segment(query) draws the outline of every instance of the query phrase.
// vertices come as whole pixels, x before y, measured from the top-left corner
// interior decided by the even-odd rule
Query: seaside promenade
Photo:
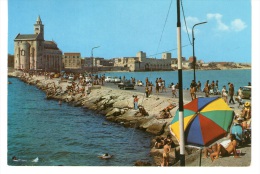
[[[153,89],[153,94],[147,99],[145,95],[145,87],[140,86],[136,86],[134,90],[120,90],[115,83],[105,83],[104,86],[95,86],[89,94],[83,97],[76,95],[73,97],[66,94],[54,96],[54,99],[61,100],[68,102],[80,103],[80,106],[99,111],[101,113],[105,115],[108,120],[116,122],[125,126],[138,128],[157,135],[161,135],[165,136],[169,131],[169,125],[173,118],[163,119],[156,119],[155,117],[159,115],[159,112],[170,104],[174,103],[178,105],[178,98],[172,98],[171,88],[167,88],[166,91],[155,94],[155,89]],[[205,159],[201,158],[201,166],[250,166],[251,162],[251,144],[240,148],[242,151],[240,158],[226,157],[220,158],[212,162],[211,162],[210,158]],[[39,87],[45,86],[49,83],[49,88],[53,83],[57,87],[61,87],[62,91],[66,91],[67,86],[72,84],[67,81],[60,81],[60,78],[47,79],[43,76],[33,76],[26,81]],[[133,109],[133,95],[137,95],[140,103],[150,115],[145,117],[136,115],[137,111]],[[198,149],[191,154],[186,153],[186,166],[198,166],[200,155]],[[191,101],[191,97],[188,90],[183,90],[183,99],[185,104]],[[237,113],[241,112],[241,108],[238,108],[238,103],[228,105]],[[162,149],[156,150],[152,147],[151,152],[162,154]],[[155,156],[155,165],[159,165],[160,158]],[[204,97],[204,92],[197,92],[197,97]],[[171,110],[171,114],[174,116],[178,106]],[[173,152],[172,156],[175,158],[177,155]],[[173,165],[178,167],[178,162]],[[226,140],[224,138],[218,141]],[[178,143],[175,138],[174,142]]]

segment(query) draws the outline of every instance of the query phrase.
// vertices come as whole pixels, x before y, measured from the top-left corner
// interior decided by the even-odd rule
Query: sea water
[[[34,86],[29,85],[16,78],[7,78],[12,84],[8,84],[8,165],[35,166],[56,166],[60,165],[67,166],[133,166],[136,160],[152,161],[150,154],[149,156],[151,140],[154,136],[143,131],[132,128],[126,128],[118,124],[106,121],[104,116],[80,107],[74,107],[64,103],[60,106],[56,100],[45,100],[45,93]],[[105,153],[113,154],[112,159],[106,160],[101,159],[97,157]],[[17,161],[12,160],[13,155],[17,157]]]
[[[248,85],[248,82],[251,82],[251,70],[249,69],[244,70],[238,69],[232,69],[228,70],[196,70],[195,73],[196,82],[200,81],[203,89],[203,87],[207,80],[209,80],[210,85],[212,81],[219,81],[219,85],[220,91],[222,89],[223,85],[226,85],[228,90],[228,82],[233,83],[236,91],[240,88],[239,87]],[[161,78],[165,80],[166,86],[167,87],[172,83],[176,84],[177,82],[178,84],[178,71],[158,71],[154,72],[109,72],[99,73],[100,75],[104,74],[108,76],[115,76],[123,78],[125,76],[126,79],[131,79],[131,77],[135,78],[137,82],[138,79],[144,83],[145,83],[146,76],[148,78],[151,83],[155,84],[156,77],[157,78]],[[194,71],[192,70],[183,70],[182,72],[183,84],[183,88],[186,89],[190,87],[190,83],[194,78]]]

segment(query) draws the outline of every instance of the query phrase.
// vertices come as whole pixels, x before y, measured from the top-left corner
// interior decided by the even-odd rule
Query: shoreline
[[[143,92],[135,91],[122,90],[107,86],[97,86],[92,87],[91,91],[88,95],[82,96],[82,93],[71,95],[66,92],[66,87],[72,85],[66,81],[59,81],[59,78],[49,79],[45,79],[44,76],[35,76],[31,77],[22,75],[18,73],[13,73],[12,77],[18,78],[26,83],[33,85],[45,92],[47,99],[61,100],[70,104],[75,107],[84,107],[102,114],[109,121],[114,122],[126,127],[130,127],[142,130],[155,136],[151,143],[151,149],[150,154],[154,160],[152,166],[160,166],[161,157],[164,149],[155,149],[153,146],[156,137],[165,137],[169,133],[169,125],[173,118],[161,119],[155,118],[160,115],[160,111],[173,103],[178,104],[178,98],[172,98],[168,94],[161,93],[158,95],[153,95],[149,98],[146,98]],[[173,142],[178,146],[170,151],[170,166],[176,165],[179,159],[179,151],[178,142],[174,136],[172,135]],[[138,95],[140,103],[150,115],[146,116],[142,115],[139,111],[133,109],[133,95]],[[190,102],[190,95],[188,90],[184,90],[184,104]],[[186,150],[186,155],[198,153],[198,149],[191,148]],[[177,106],[170,111],[173,117],[178,107]],[[205,95],[202,92],[197,94],[198,97]],[[52,93],[55,89],[56,93]]]

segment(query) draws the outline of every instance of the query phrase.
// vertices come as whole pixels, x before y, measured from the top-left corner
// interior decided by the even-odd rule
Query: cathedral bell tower
[[[40,17],[39,15],[36,21],[36,24],[34,24],[34,34],[39,34],[42,40],[44,40],[44,25],[43,25]]]

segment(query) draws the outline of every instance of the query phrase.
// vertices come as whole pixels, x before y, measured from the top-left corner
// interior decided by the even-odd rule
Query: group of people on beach
[[[205,93],[205,97],[209,97],[211,95],[221,95],[221,96],[226,103],[235,104],[235,100],[239,102],[239,103],[241,106],[243,101],[242,98],[243,98],[241,86],[237,92],[235,92],[235,87],[233,83],[229,82],[228,81],[227,86],[225,85],[223,85],[223,87],[221,91],[219,89],[219,82],[217,79],[215,83],[214,79],[210,84],[209,80],[206,80],[203,90],[201,90],[201,83],[199,80],[197,84],[193,79],[190,85],[190,92],[191,100],[195,99],[196,97],[196,92],[203,92]],[[235,99],[234,101],[234,96],[238,96]],[[251,86],[251,84],[249,81],[249,86]],[[176,87],[173,87],[174,91]]]
[[[220,143],[216,143],[211,146],[204,149],[204,156],[206,159],[209,155],[212,161],[218,159],[220,155],[224,157],[227,156],[232,155],[236,158],[240,158],[237,148],[243,144],[251,142],[251,106],[250,102],[245,102],[247,103],[243,103],[243,107],[240,113],[234,118],[234,122],[231,127],[229,138],[229,140],[224,141]],[[219,85],[218,80],[210,82],[209,84],[209,80],[207,80],[204,86],[203,91],[205,93],[205,97],[209,97],[211,95],[221,95],[225,102],[231,104],[235,104],[234,98],[235,94],[234,84],[229,82],[228,84],[228,89],[227,91],[225,84],[221,92],[219,90]],[[157,137],[155,142],[154,147],[158,149],[163,148],[162,162],[161,166],[169,166],[169,155],[171,147],[172,140],[170,140],[170,135],[168,135],[167,138]],[[190,85],[190,90],[191,100],[196,99],[196,92],[198,91],[202,92],[201,87],[201,82],[196,83],[193,79]],[[165,117],[160,115],[158,118],[163,118],[163,119],[171,117],[170,110],[175,107],[173,106],[168,108],[168,107],[161,111],[165,115],[169,115]],[[173,97],[177,97],[176,94],[176,86],[172,83],[171,85]],[[163,92],[162,88],[159,88],[158,81],[159,83],[160,77],[156,82],[156,93],[160,91]],[[235,131],[234,127],[239,125],[242,130],[240,134]],[[242,98],[242,93],[240,88],[237,92],[238,97]]]
[[[165,137],[156,137],[154,145],[155,150],[156,149],[163,149],[162,159],[161,164],[161,166],[169,166],[169,160],[171,149],[175,147],[175,144],[172,139],[171,134],[169,134]]]
[[[231,103],[231,101],[234,105],[235,103],[234,99],[235,91],[234,86],[233,84],[229,82],[228,85],[229,89],[227,91],[226,86],[227,85],[224,85],[221,92],[221,96],[226,103]],[[230,98],[228,102],[228,97]]]
[[[242,130],[241,133],[241,135],[237,135],[237,139],[238,139],[243,143],[249,142],[252,140],[248,141],[248,133],[251,134],[251,123],[252,125],[251,116],[251,102],[245,102],[243,107],[239,112],[235,114],[234,124],[239,126],[241,127],[240,130]],[[250,138],[251,140],[251,136],[250,134]]]
[[[219,88],[218,81],[217,79],[215,83],[214,79],[210,84],[209,80],[206,80],[205,85],[204,83],[204,87],[203,90],[201,85],[202,85],[200,81],[199,80],[197,84],[195,81],[196,80],[192,80],[191,84],[190,85],[190,92],[191,98],[192,100],[196,98],[196,92],[203,92],[205,93],[205,97],[209,97],[211,95],[219,95],[220,93]]]
[[[159,78],[156,78],[155,83],[155,94],[157,94],[158,96],[159,93],[166,92],[165,79],[164,81],[161,77],[157,77]],[[154,86],[152,82],[150,81],[149,81],[148,77],[146,77],[145,82],[145,87],[144,85],[145,89],[144,87],[145,90],[146,98],[149,98],[153,92],[153,86]],[[131,80],[133,84],[139,86],[143,86],[143,83],[142,85],[138,85],[139,83],[136,84],[135,82],[135,78],[131,77]],[[143,81],[137,80],[141,82]]]
[[[226,156],[232,155],[236,158],[240,158],[237,148],[251,143],[251,104],[250,102],[246,102],[240,112],[235,114],[230,130],[229,139],[219,143],[216,143],[211,146],[204,149],[204,158],[207,158],[209,154],[210,155],[210,159],[213,161],[219,158],[219,156],[225,157]]]
[[[164,78],[163,80],[160,76],[159,78],[156,78],[155,83],[156,94],[159,94],[159,92],[166,92],[166,90],[165,83],[166,85]]]

